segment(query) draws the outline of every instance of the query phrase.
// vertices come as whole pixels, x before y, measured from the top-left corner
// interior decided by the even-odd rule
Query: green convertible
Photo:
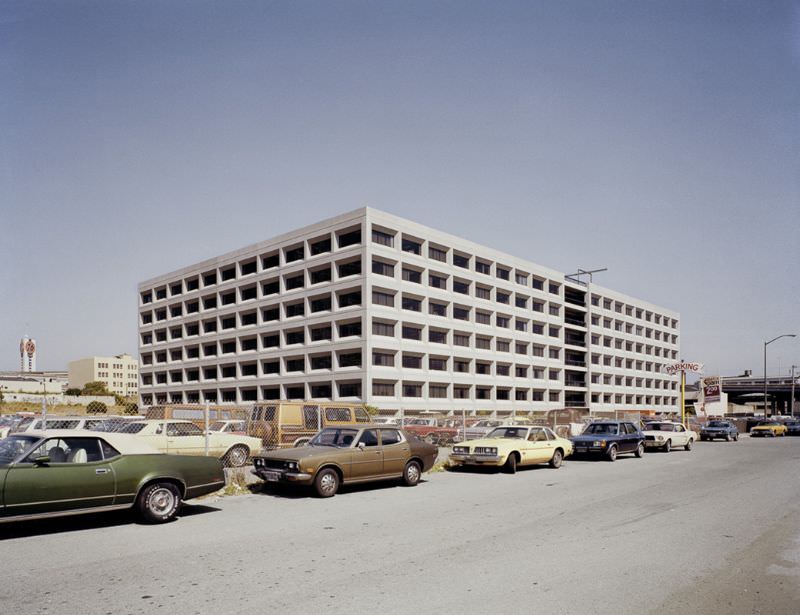
[[[176,515],[183,500],[214,492],[225,485],[222,463],[216,458],[162,454],[130,435],[72,430],[49,430],[14,434],[0,441],[0,522],[23,520],[114,510],[134,507],[144,520],[155,523],[168,521]]]

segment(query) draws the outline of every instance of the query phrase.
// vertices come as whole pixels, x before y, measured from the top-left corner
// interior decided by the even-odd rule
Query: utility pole
[[[790,416],[794,417],[795,413],[795,383],[796,385],[795,369],[799,366],[793,365],[791,367],[791,376],[792,380],[791,389]]]

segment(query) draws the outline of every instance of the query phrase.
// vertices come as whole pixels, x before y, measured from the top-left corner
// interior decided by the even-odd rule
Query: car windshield
[[[762,426],[778,426],[779,424],[778,422],[774,421],[762,421],[757,425]]]
[[[226,426],[226,422],[222,421],[214,421],[209,427],[209,431],[222,431],[225,427]]]
[[[725,428],[729,426],[729,423],[722,421],[711,421],[708,423],[708,427],[721,428]]]
[[[674,431],[674,425],[670,423],[649,423],[645,425],[645,430],[654,431]]]
[[[617,424],[609,423],[593,423],[588,425],[585,429],[583,433],[586,434],[602,434],[617,435],[619,432],[619,427]]]
[[[117,430],[120,433],[136,434],[143,430],[147,423],[128,423]]]
[[[487,436],[487,438],[518,438],[522,439],[526,438],[528,432],[528,428],[516,427],[499,427],[492,430]]]
[[[20,455],[25,452],[35,443],[40,439],[38,436],[12,435],[4,439],[0,440],[0,465],[9,464]]]
[[[358,429],[346,428],[326,428],[313,437],[309,443],[312,446],[327,446],[341,448],[346,448],[351,446],[358,433]]]

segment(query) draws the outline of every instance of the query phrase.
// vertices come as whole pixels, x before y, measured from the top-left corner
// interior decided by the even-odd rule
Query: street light
[[[775,341],[784,337],[796,337],[796,334],[782,334],[764,343],[764,412],[764,419],[768,418],[767,393],[767,345]]]
[[[793,418],[795,414],[794,408],[795,392],[795,382],[796,384],[795,369],[799,366],[795,365],[791,365],[791,370],[792,377],[791,390],[790,414]]]

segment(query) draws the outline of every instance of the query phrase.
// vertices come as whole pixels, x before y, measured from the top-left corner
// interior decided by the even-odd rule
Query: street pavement
[[[414,489],[389,484],[344,488],[340,494],[324,501],[292,489],[192,501],[175,522],[160,526],[138,525],[125,513],[0,526],[3,573],[0,583],[0,611],[11,614],[262,613],[554,613],[654,613],[797,614],[800,604],[800,438],[752,439],[744,437],[738,442],[697,443],[691,452],[647,453],[644,458],[622,457],[616,462],[567,460],[561,470],[539,467],[508,475],[484,471],[431,473]]]

